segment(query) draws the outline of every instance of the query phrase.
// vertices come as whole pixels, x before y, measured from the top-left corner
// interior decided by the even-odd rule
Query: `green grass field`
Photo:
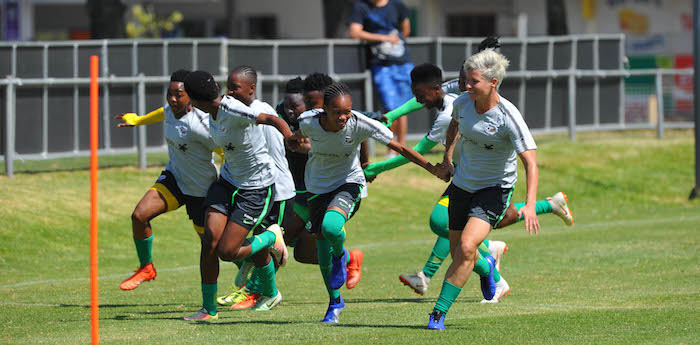
[[[447,185],[414,166],[407,166],[380,176],[369,188],[369,196],[348,226],[347,245],[365,251],[362,280],[354,290],[341,290],[347,304],[339,325],[330,326],[319,323],[329,302],[317,267],[291,262],[278,273],[278,284],[285,300],[271,312],[233,311],[221,307],[219,321],[207,325],[178,320],[198,310],[201,304],[198,266],[199,242],[183,209],[154,219],[154,260],[159,278],[127,293],[117,286],[138,264],[130,230],[131,210],[163,169],[159,164],[144,172],[123,164],[137,162],[135,157],[103,157],[104,168],[100,171],[100,233],[99,243],[100,339],[103,344],[335,344],[357,343],[472,344],[700,344],[700,201],[686,201],[694,182],[693,139],[691,131],[669,131],[665,141],[657,141],[651,132],[580,134],[575,144],[558,135],[537,137],[540,172],[540,200],[561,190],[567,193],[577,224],[569,229],[554,215],[539,216],[542,228],[539,236],[528,236],[522,223],[492,233],[490,239],[506,241],[510,249],[501,264],[502,274],[510,283],[512,293],[499,304],[482,306],[478,280],[472,277],[446,317],[446,332],[431,332],[423,329],[439,292],[449,258],[436,275],[426,296],[419,296],[398,281],[398,274],[420,270],[436,237],[428,227],[429,212]],[[86,158],[65,161],[16,163],[19,171],[12,180],[0,175],[0,344],[84,344],[90,342],[89,243],[89,175]],[[222,263],[219,292],[228,292],[236,270],[231,263]],[[513,201],[522,201],[526,193],[522,172]],[[154,154],[148,160],[163,163],[168,158]],[[429,159],[438,162],[440,152],[433,153]]]

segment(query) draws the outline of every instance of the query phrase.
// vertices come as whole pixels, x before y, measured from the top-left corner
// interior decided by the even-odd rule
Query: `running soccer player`
[[[133,237],[140,265],[136,272],[120,284],[121,290],[132,290],[138,287],[141,283],[155,278],[157,274],[152,261],[153,233],[150,221],[161,214],[175,210],[184,205],[197,233],[201,237],[204,232],[204,210],[202,206],[207,189],[217,179],[218,171],[212,159],[212,152],[217,146],[210,136],[207,114],[192,106],[183,82],[190,71],[178,70],[171,75],[166,97],[167,104],[161,109],[165,128],[164,134],[168,147],[169,162],[153,186],[138,203],[131,216]],[[121,114],[114,118],[125,120],[117,127],[131,127],[145,123],[133,114]]]
[[[440,85],[442,78],[442,73],[438,67],[430,64],[425,64],[415,68],[412,74],[412,89],[419,103],[427,108],[437,108],[439,112],[430,130],[413,149],[422,154],[427,153],[439,143],[445,144],[445,135],[451,119],[452,104],[457,94],[445,92],[445,84]],[[431,279],[449,253],[448,224],[448,215],[447,208],[450,196],[443,194],[431,213],[429,225],[438,238],[425,265],[422,270],[415,274],[402,274],[399,278],[401,282],[410,287],[417,293],[423,295],[427,290]],[[492,298],[484,298],[481,303],[496,303],[509,292],[509,285],[500,275],[500,259],[507,248],[505,242],[485,240],[479,248],[480,255],[488,260],[489,254],[494,258],[496,269],[493,273],[496,286],[496,290]],[[574,222],[566,201],[566,196],[560,192],[551,197],[537,202],[536,206],[537,214],[553,212],[564,220],[565,224],[570,225]],[[405,164],[409,161],[402,157],[396,157],[391,159],[370,164],[365,170],[366,176],[372,177]],[[518,221],[517,210],[522,207],[525,203],[516,203],[509,206],[507,213],[503,220],[498,224],[498,228],[502,228]],[[475,266],[475,272],[482,277],[482,282],[488,272],[488,266],[480,259]]]
[[[353,110],[350,90],[343,83],[337,83],[328,87],[324,94],[323,109],[313,109],[302,114],[300,118],[300,129],[292,139],[309,138],[311,147],[305,173],[305,183],[310,194],[308,199],[309,203],[311,228],[317,239],[319,265],[330,299],[329,306],[322,322],[329,323],[338,323],[340,313],[344,310],[345,304],[338,290],[346,281],[346,259],[348,254],[344,247],[345,237],[344,224],[359,210],[361,198],[366,196],[366,181],[360,164],[359,151],[360,143],[369,138],[374,138],[405,156],[431,173],[442,172],[427,161],[423,156],[393,140],[393,133],[381,124]]]
[[[278,130],[271,126],[262,126],[262,129],[268,152],[274,163],[275,175],[275,197],[273,205],[267,220],[263,224],[267,226],[275,223],[283,228],[287,227],[293,211],[295,192],[294,183],[285,154],[284,138]],[[281,293],[276,294],[279,297],[267,304],[261,302],[260,298],[265,292],[260,290],[265,284],[261,281],[260,270],[251,270],[252,263],[249,259],[239,262],[239,272],[234,283],[234,290],[231,294],[217,298],[217,303],[224,305],[231,304],[233,309],[269,310],[282,300]],[[256,99],[255,94],[257,83],[257,72],[251,66],[240,66],[233,69],[228,77],[227,83],[228,95],[240,101],[256,112],[268,114],[275,114],[276,112],[269,104]],[[281,262],[277,262],[278,266],[284,266],[287,258],[283,258]]]
[[[449,219],[449,241],[453,261],[447,271],[440,295],[429,318],[428,329],[444,329],[444,318],[468,279],[477,257],[477,248],[505,215],[517,177],[517,153],[525,167],[527,184],[526,204],[518,213],[524,217],[525,226],[529,233],[539,233],[539,224],[535,210],[538,179],[538,172],[535,149],[536,145],[522,116],[516,107],[497,92],[505,75],[509,62],[504,56],[490,48],[467,58],[463,68],[467,72],[466,85],[467,94],[460,95],[453,103],[452,119],[447,132],[445,157],[440,166],[442,180],[449,180],[452,173],[453,152],[456,143],[460,147],[454,176],[447,192],[450,198],[448,207]],[[454,140],[460,135],[459,144]]]
[[[286,248],[280,228],[275,223],[262,232],[260,225],[270,211],[275,195],[274,183],[275,179],[274,164],[268,153],[262,129],[258,124],[275,126],[287,139],[293,135],[286,123],[275,115],[256,112],[232,96],[218,96],[219,88],[213,77],[205,71],[194,71],[185,78],[185,89],[190,96],[192,105],[201,110],[210,114],[210,128],[212,139],[225,151],[225,161],[221,169],[221,177],[209,187],[205,201],[205,228],[200,259],[200,267],[202,286],[202,308],[194,314],[183,318],[187,320],[199,320],[206,321],[218,318],[216,301],[217,281],[219,273],[219,259],[226,261],[238,261],[254,255],[254,261],[260,273],[264,293],[259,302],[270,305],[279,299],[274,277],[275,267],[270,257],[271,251],[278,263],[286,256]],[[256,236],[246,239],[247,235],[252,230]]]

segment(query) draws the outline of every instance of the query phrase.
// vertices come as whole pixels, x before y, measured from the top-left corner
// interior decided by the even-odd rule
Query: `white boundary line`
[[[647,219],[643,219],[620,221],[615,221],[577,225],[573,227],[556,227],[552,230],[569,229],[572,231],[579,229],[598,228],[612,226],[628,226],[645,225],[672,222],[689,221],[700,220],[700,216],[679,216],[681,217]],[[370,248],[394,246],[402,246],[424,244],[434,243],[434,240],[418,240],[387,242],[382,242],[363,244],[355,246],[349,246],[348,248],[366,249]],[[75,281],[89,281],[89,277],[83,278],[75,278],[57,279],[33,281],[4,285],[0,285],[0,289],[5,289],[35,285],[40,284],[55,283]],[[199,268],[199,265],[159,269],[158,271],[164,272],[179,271]],[[99,280],[121,278],[128,276],[128,274],[111,274],[113,275],[102,276],[98,278]],[[0,301],[0,306],[4,303]]]

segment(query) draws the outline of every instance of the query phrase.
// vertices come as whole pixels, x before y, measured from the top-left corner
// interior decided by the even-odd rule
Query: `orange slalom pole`
[[[98,97],[99,93],[98,84],[98,70],[99,60],[98,56],[93,55],[90,59],[90,149],[90,195],[91,203],[90,226],[90,274],[91,308],[91,330],[92,344],[99,344],[99,309],[98,286],[98,197],[98,117]]]

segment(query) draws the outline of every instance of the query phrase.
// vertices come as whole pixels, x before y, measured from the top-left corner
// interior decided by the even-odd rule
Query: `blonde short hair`
[[[486,80],[490,80],[496,77],[497,81],[497,88],[499,88],[502,82],[505,77],[506,71],[510,63],[508,59],[503,55],[490,48],[489,48],[470,56],[464,63],[463,68],[466,72],[468,69],[479,70]]]

